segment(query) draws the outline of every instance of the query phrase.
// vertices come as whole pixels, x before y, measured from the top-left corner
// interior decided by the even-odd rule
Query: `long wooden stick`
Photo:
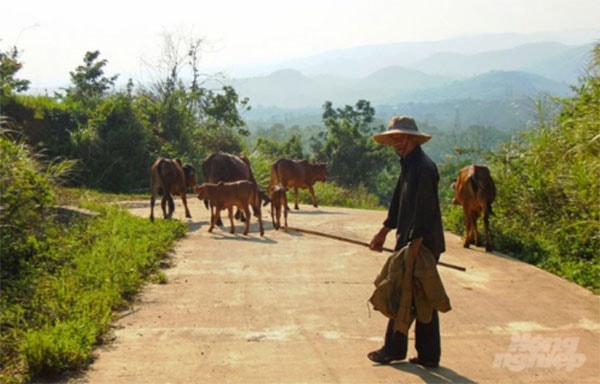
[[[288,226],[288,227],[281,228],[285,231],[290,231],[310,234],[324,237],[342,241],[364,246],[368,247],[370,246],[368,243],[344,237],[325,233],[311,230]],[[438,265],[454,269],[465,272],[466,268],[464,267],[440,261],[438,261]],[[394,252],[394,250],[389,248],[383,247],[382,250],[390,252]]]

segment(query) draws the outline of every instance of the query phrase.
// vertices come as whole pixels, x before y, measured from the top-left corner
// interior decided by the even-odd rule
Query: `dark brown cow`
[[[275,162],[271,168],[271,185],[280,185],[288,189],[293,188],[295,196],[295,209],[299,210],[298,201],[298,188],[308,189],[311,196],[314,207],[317,207],[316,197],[315,196],[313,186],[317,181],[326,181],[327,177],[326,165],[323,163],[310,164],[307,160],[293,160],[282,158]]]
[[[244,212],[246,219],[246,225],[244,235],[248,235],[250,223],[250,213],[249,206],[251,206],[254,214],[258,221],[260,230],[260,235],[263,236],[264,232],[261,213],[261,201],[257,185],[250,181],[243,180],[234,182],[204,183],[194,189],[200,200],[208,200],[216,211],[212,217],[209,232],[211,232],[216,224],[219,211],[224,209],[228,209],[230,222],[231,226],[230,233],[235,233],[233,218],[233,206]]]
[[[492,251],[493,247],[489,232],[489,215],[492,214],[492,204],[496,195],[496,187],[488,168],[484,166],[471,165],[467,166],[460,170],[459,174],[454,184],[454,189],[455,193],[452,202],[453,204],[462,205],[464,214],[465,224],[465,238],[463,246],[467,249],[470,244],[474,243],[478,246],[480,245],[477,227],[477,220],[483,212],[483,216],[485,235],[485,247],[486,251]]]
[[[188,187],[193,188],[196,184],[196,169],[191,165],[187,164],[183,165],[179,159],[172,159],[158,158],[151,167],[151,210],[150,219],[154,221],[154,207],[157,194],[162,194],[161,205],[164,218],[171,218],[174,211],[175,207],[172,195],[177,195],[181,197],[185,210],[186,217],[191,219],[191,215],[187,205],[186,190]],[[168,213],[165,209],[168,202]]]
[[[245,156],[236,156],[225,153],[218,152],[211,154],[204,159],[202,164],[203,176],[203,181],[207,183],[232,182],[242,180],[247,180],[256,183],[249,161]],[[264,192],[259,190],[260,197],[266,203],[270,202]],[[219,212],[216,212],[217,216],[217,225],[222,225]],[[213,216],[212,207],[211,209],[211,223]],[[208,209],[208,201],[206,200],[205,205]],[[237,212],[235,217],[238,217]]]
[[[286,208],[287,206],[287,202],[286,191],[285,187],[278,185],[273,185],[269,187],[269,191],[271,202],[271,215],[273,226],[277,231],[281,226],[281,218],[282,210],[284,217],[285,223],[285,227],[289,226],[287,220],[288,213]]]

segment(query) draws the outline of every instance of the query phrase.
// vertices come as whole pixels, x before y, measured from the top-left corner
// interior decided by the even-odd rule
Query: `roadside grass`
[[[21,383],[36,379],[61,377],[64,373],[77,371],[91,362],[92,350],[101,343],[115,317],[116,311],[125,309],[146,282],[166,283],[166,276],[160,270],[162,261],[167,257],[177,239],[185,236],[186,226],[177,220],[157,220],[152,223],[148,219],[136,217],[117,205],[100,202],[117,198],[93,192],[72,190],[71,197],[68,202],[95,211],[97,215],[72,217],[67,222],[57,219],[48,224],[44,238],[37,240],[36,253],[27,263],[17,277],[2,280],[0,295],[0,343],[2,347],[0,354],[0,383]]]
[[[111,193],[85,188],[75,188],[62,187],[57,188],[56,199],[59,205],[72,206],[78,205],[82,207],[86,205],[90,206],[99,203],[117,203],[122,201],[143,200],[149,200],[149,189],[147,193],[127,194]]]
[[[333,182],[320,183],[313,185],[318,206],[344,207],[347,208],[366,209],[381,210],[385,209],[378,201],[377,196],[369,193],[366,187],[360,185],[351,189],[343,188],[338,186]],[[298,189],[298,200],[299,204],[305,204],[312,205],[312,201],[309,193],[307,189]],[[288,205],[293,207],[294,201],[294,192],[291,188],[287,193]]]

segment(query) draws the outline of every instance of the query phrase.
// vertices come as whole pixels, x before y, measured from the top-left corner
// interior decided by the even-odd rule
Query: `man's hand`
[[[423,240],[422,236],[421,238],[419,238],[412,240],[410,244],[410,248],[411,256],[413,260],[416,260],[417,257]]]
[[[369,246],[370,249],[378,252],[382,252],[383,246],[385,242],[387,234],[390,230],[390,229],[384,226],[375,234],[370,243]]]

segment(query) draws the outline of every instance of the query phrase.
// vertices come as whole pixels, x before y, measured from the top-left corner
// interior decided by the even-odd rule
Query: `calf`
[[[261,214],[261,202],[257,185],[251,181],[243,180],[232,182],[204,183],[196,187],[195,191],[198,195],[198,199],[209,201],[211,206],[211,221],[209,232],[211,232],[216,224],[221,210],[228,209],[231,228],[230,233],[235,233],[233,217],[233,208],[234,206],[244,213],[247,219],[244,234],[247,235],[249,231],[250,221],[250,211],[249,206],[252,207],[254,215],[258,220],[260,231],[260,235],[264,236],[264,231]],[[212,212],[213,206],[216,212]]]
[[[280,185],[271,185],[269,189],[271,205],[271,215],[273,226],[277,231],[281,226],[281,218],[282,210],[284,217],[285,223],[285,227],[288,227],[287,218],[288,214],[287,205],[286,188]]]
[[[231,182],[241,180],[247,180],[256,183],[248,158],[244,156],[237,156],[226,153],[217,152],[211,154],[204,159],[202,163],[203,181],[208,183]],[[269,203],[268,198],[264,192],[260,190],[260,195],[264,202],[264,207]],[[243,221],[245,220],[239,210],[237,210],[235,217]],[[217,225],[222,225],[219,212],[216,212],[217,216]],[[206,199],[203,204],[208,208],[208,202]],[[211,215],[213,210],[211,209]]]
[[[452,201],[453,204],[461,205],[463,209],[465,224],[465,238],[463,247],[468,248],[471,243],[479,244],[479,235],[477,229],[477,220],[483,212],[483,216],[485,235],[485,248],[488,252],[493,250],[492,242],[489,234],[489,215],[492,214],[492,204],[496,195],[496,187],[488,168],[484,166],[471,165],[467,166],[460,170],[459,174],[454,184],[454,197]]]

